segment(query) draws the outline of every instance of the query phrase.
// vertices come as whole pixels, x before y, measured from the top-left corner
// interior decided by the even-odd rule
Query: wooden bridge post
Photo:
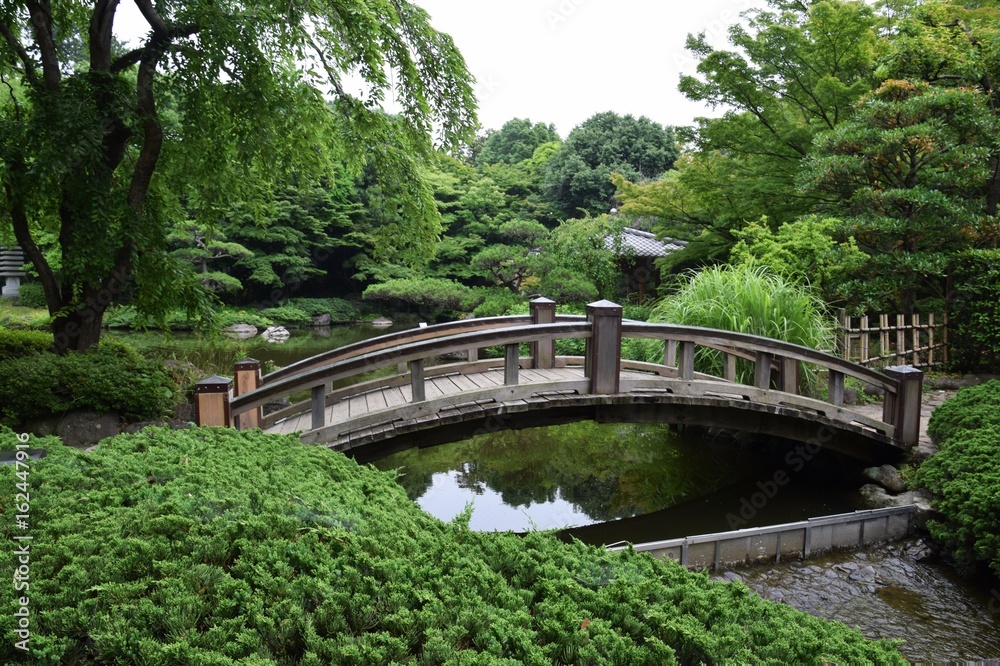
[[[586,340],[585,369],[586,375],[590,380],[590,393],[595,394],[613,394],[619,392],[620,382],[621,348],[622,318],[623,308],[619,305],[605,300],[586,305],[587,321],[592,324],[592,336]]]
[[[555,323],[556,303],[549,299],[542,297],[530,301],[530,311],[533,325]],[[533,369],[549,369],[553,367],[554,357],[554,339],[531,343],[531,352],[533,359]]]
[[[315,430],[326,426],[326,395],[328,384],[324,384],[311,388],[310,410],[311,412],[311,429]]]
[[[893,424],[896,430],[894,439],[907,446],[915,446],[919,441],[922,392],[923,371],[911,366],[892,366],[884,369],[884,374],[898,381],[899,385],[898,393],[894,396],[886,391],[883,408],[883,421]]]
[[[234,363],[234,396],[240,396],[255,390],[261,386],[261,362],[252,358],[246,358]],[[238,430],[245,430],[260,427],[263,418],[262,406],[236,416],[235,425]]]
[[[195,421],[198,426],[216,426],[231,427],[232,423],[230,407],[230,392],[232,388],[232,380],[219,376],[211,376],[195,384]]]

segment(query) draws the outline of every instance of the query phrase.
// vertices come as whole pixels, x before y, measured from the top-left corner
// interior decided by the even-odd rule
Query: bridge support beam
[[[592,336],[586,340],[585,368],[587,376],[590,380],[590,393],[595,394],[613,394],[619,392],[620,382],[622,318],[623,308],[619,305],[606,300],[588,304],[586,309],[588,322],[592,323]]]
[[[261,376],[261,362],[252,358],[246,358],[234,364],[234,396],[243,395],[257,389],[262,385]],[[261,406],[247,412],[242,413],[235,418],[235,425],[238,430],[245,430],[260,427],[263,418]]]
[[[530,312],[533,325],[555,323],[556,303],[548,298],[540,297],[530,302]],[[549,369],[553,367],[554,357],[554,339],[531,343],[531,351],[533,358],[533,369]]]
[[[884,369],[884,374],[899,381],[899,391],[894,395],[886,392],[883,407],[883,421],[893,424],[896,430],[895,439],[906,446],[915,446],[919,439],[923,372],[911,366],[892,366]]]
[[[230,392],[232,388],[232,380],[219,376],[211,376],[197,383],[194,390],[195,410],[195,421],[198,426],[211,426],[232,427],[232,422],[230,408]]]

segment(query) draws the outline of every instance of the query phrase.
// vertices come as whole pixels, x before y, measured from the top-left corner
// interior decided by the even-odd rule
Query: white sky
[[[689,125],[696,116],[719,115],[701,104],[688,101],[676,89],[681,74],[695,74],[697,63],[683,47],[687,34],[705,31],[712,45],[725,47],[727,26],[740,20],[739,14],[748,8],[765,6],[765,0],[702,0],[695,2],[670,2],[649,0],[413,0],[430,14],[433,27],[452,36],[476,79],[480,123],[484,129],[497,129],[514,117],[554,124],[562,137],[593,114],[609,110],[638,117],[644,115],[663,125]],[[125,39],[146,31],[133,2],[122,1],[116,23],[116,33]]]
[[[414,0],[431,15],[433,27],[452,36],[478,81],[479,115],[482,127],[498,129],[509,119],[529,117],[533,122],[553,123],[564,139],[570,130],[594,114],[610,110],[621,114],[644,115],[664,125],[688,125],[698,116],[715,115],[706,106],[688,101],[676,89],[681,74],[695,74],[697,63],[683,47],[687,34],[705,31],[714,46],[726,46],[726,27],[739,21],[739,14],[748,8],[765,6],[764,0],[701,0],[694,2],[670,2],[650,0]]]

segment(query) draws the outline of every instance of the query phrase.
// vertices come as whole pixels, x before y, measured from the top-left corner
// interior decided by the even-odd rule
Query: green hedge
[[[978,386],[966,388],[934,410],[928,425],[928,433],[939,446],[939,451],[920,466],[915,475],[914,486],[932,491],[934,507],[942,517],[928,524],[932,536],[948,548],[961,568],[970,569],[979,562],[988,563],[996,574],[1000,576],[1000,381],[994,380]]]
[[[724,584],[633,552],[611,553],[579,543],[565,544],[548,534],[473,533],[460,523],[445,524],[421,512],[392,477],[324,448],[301,445],[296,439],[222,429],[152,430],[106,440],[90,455],[67,448],[50,439],[30,443],[48,449],[49,456],[31,465],[31,646],[35,663],[247,664],[492,664],[849,663],[905,663],[891,644],[867,642],[857,631],[763,600],[740,584]],[[0,596],[0,659],[8,663],[19,659],[11,639],[17,605],[14,593]],[[16,480],[11,470],[0,479],[1,496],[14,497]],[[0,434],[5,449],[14,445],[10,431]],[[2,513],[15,510],[10,502],[0,504]]]
[[[333,297],[329,298],[298,298],[290,299],[283,305],[289,305],[297,308],[305,312],[311,317],[327,314],[331,315],[331,323],[337,324],[350,323],[359,319],[360,315],[356,307],[348,301],[340,298]]]
[[[958,431],[964,429],[970,430],[993,424],[1000,425],[1000,380],[992,380],[981,385],[965,388],[934,410],[928,424],[927,433],[936,444],[940,445],[949,439]]]
[[[17,303],[19,306],[39,309],[47,309],[47,304],[43,288],[40,282],[22,282],[19,287]]]
[[[72,409],[88,409],[100,412],[115,410],[124,418],[131,420],[161,419],[173,405],[176,385],[160,363],[147,360],[122,343],[104,340],[91,350],[81,353],[71,352],[62,357],[46,352],[0,361],[0,423],[13,427],[33,418],[63,413]]]
[[[27,356],[34,354],[50,351],[54,343],[52,334],[40,331],[26,330],[16,330],[4,328],[0,328],[0,361]]]
[[[303,310],[291,305],[284,305],[266,309],[261,311],[261,315],[279,324],[298,326],[309,326],[312,322],[312,316]]]

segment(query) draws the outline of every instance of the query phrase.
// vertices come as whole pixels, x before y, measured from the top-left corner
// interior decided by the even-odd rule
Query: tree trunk
[[[58,316],[53,320],[52,327],[54,338],[54,351],[58,354],[64,354],[68,351],[83,351],[96,344],[100,339],[102,328],[103,316],[107,306],[95,302],[90,306],[85,306],[75,311]]]

